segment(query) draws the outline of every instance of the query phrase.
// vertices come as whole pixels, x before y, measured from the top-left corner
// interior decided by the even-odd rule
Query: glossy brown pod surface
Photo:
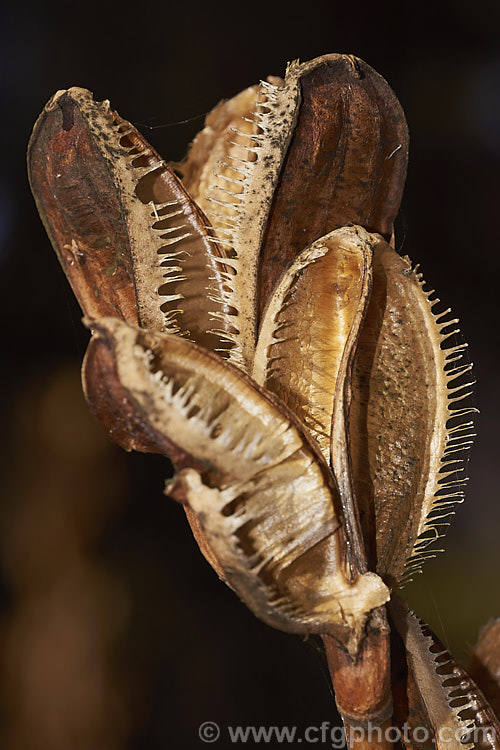
[[[384,79],[363,61],[348,55],[328,55],[300,66],[291,64],[285,78],[285,87],[295,79],[300,89],[300,105],[293,134],[280,175],[280,183],[269,216],[260,259],[259,306],[261,310],[278,276],[303,247],[332,230],[353,223],[391,239],[395,217],[398,213],[405,180],[408,155],[408,133],[404,114],[397,99]]]
[[[46,106],[35,126],[28,150],[28,168],[31,186],[40,214],[58,257],[83,310],[91,316],[116,315],[130,322],[138,322],[137,303],[134,286],[133,265],[129,244],[127,227],[124,218],[114,175],[103,158],[99,140],[93,137],[88,127],[83,112],[69,93],[61,91],[55,94]]]
[[[219,253],[210,239],[209,222],[187,193],[174,173],[136,129],[110,108],[109,102],[95,102],[89,91],[75,87],[55,94],[36,123],[28,151],[28,165],[31,185],[43,220],[58,256],[85,314],[92,318],[111,315],[154,329],[179,333],[210,348],[224,348],[225,308],[221,301],[221,281],[219,267],[214,259]],[[218,311],[220,335],[210,332]]]

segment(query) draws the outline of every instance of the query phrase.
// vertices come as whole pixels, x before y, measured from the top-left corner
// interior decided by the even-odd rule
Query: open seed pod
[[[468,440],[470,426],[449,425],[448,382],[464,371],[455,363],[460,351],[441,352],[442,336],[426,295],[411,268],[380,237],[360,228],[335,228],[356,220],[390,239],[406,171],[407,130],[399,104],[386,83],[366,64],[349,56],[329,55],[302,65],[290,64],[284,79],[251,87],[213,111],[182,164],[185,186],[135,129],[103,103],[95,103],[88,91],[76,88],[55,94],[36,123],[29,150],[30,181],[48,232],[85,313],[93,319],[113,315],[144,328],[178,334],[221,355],[253,375],[257,383],[276,393],[307,427],[334,472],[348,535],[348,564],[352,575],[367,572],[367,561],[393,585],[403,578],[407,561],[424,548],[434,532],[433,513],[457,498],[457,490],[443,491],[442,463]],[[132,417],[129,426],[118,408],[97,414],[112,436],[127,448],[164,451],[165,443],[146,437]],[[95,364],[90,354],[86,361],[87,381],[97,381],[87,373]],[[93,388],[87,384],[94,410],[99,412]]]
[[[226,313],[228,309],[213,300],[221,291],[221,267],[216,261],[219,251],[211,240],[209,222],[190,197],[170,166],[163,161],[137,130],[110,108],[109,102],[95,102],[90,92],[77,87],[54,94],[35,125],[28,152],[28,166],[31,186],[47,231],[83,311],[92,318],[113,315],[146,328],[181,334],[213,350],[224,346],[220,337],[207,331],[212,327],[212,315]]]
[[[394,626],[393,639],[393,651],[401,654],[401,660],[394,662],[393,683],[395,721],[398,726],[406,729],[405,746],[410,750],[421,746],[455,750],[490,750],[498,746],[500,727],[498,720],[478,686],[449,653],[438,638],[425,623],[410,612],[404,603],[397,596],[389,606],[391,622]]]
[[[233,362],[250,371],[261,313],[280,276],[306,246],[333,230],[353,222],[391,239],[405,180],[408,151],[408,135],[404,115],[398,101],[385,81],[364,62],[349,55],[326,55],[304,64],[290,63],[283,80],[265,82],[220,105],[209,115],[205,129],[197,136],[181,168],[186,187],[211,220],[219,246],[231,259],[224,298],[235,311],[233,346],[228,354]]]
[[[350,647],[359,640],[367,612],[388,600],[388,590],[375,573],[352,574],[346,562],[346,540],[335,480],[315,445],[299,421],[281,403],[228,363],[206,350],[176,336],[140,330],[116,319],[104,318],[91,326],[96,330],[88,352],[94,367],[86,369],[87,391],[98,392],[94,384],[96,357],[111,353],[116,366],[114,378],[108,378],[106,393],[94,407],[101,413],[125,396],[141,422],[196,462],[180,472],[166,490],[191,508],[229,583],[258,616],[276,627],[294,632],[331,632]]]

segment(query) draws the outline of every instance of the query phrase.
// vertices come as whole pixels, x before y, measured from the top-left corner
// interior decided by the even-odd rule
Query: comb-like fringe
[[[431,488],[426,490],[426,496],[430,498],[419,525],[418,534],[408,559],[399,586],[403,586],[412,580],[414,575],[420,573],[423,562],[443,550],[429,549],[435,542],[443,537],[458,504],[464,501],[464,487],[469,479],[464,474],[468,460],[467,453],[471,446],[475,435],[473,421],[467,418],[479,410],[466,404],[473,391],[469,389],[475,384],[474,380],[463,382],[462,378],[472,371],[472,364],[467,359],[467,343],[452,344],[460,330],[454,327],[459,321],[451,317],[451,307],[438,313],[435,309],[441,301],[435,296],[435,290],[424,290],[425,282],[416,265],[413,271],[426,299],[435,322],[440,342],[441,361],[440,366],[442,382],[436,386],[447,390],[446,420],[440,427],[438,441],[446,446],[440,458],[440,469],[430,478]]]
[[[472,682],[465,673],[456,663],[450,653],[437,639],[430,629],[420,618],[416,618],[421,632],[428,645],[429,652],[436,667],[436,673],[441,683],[447,702],[459,726],[465,732],[460,738],[465,750],[473,747],[473,743],[467,743],[467,737],[477,725],[471,717],[464,716],[465,712],[474,707],[472,696]],[[463,683],[457,687],[454,678],[460,674]]]
[[[120,162],[130,183],[130,193],[135,187],[135,195],[145,209],[140,222],[142,232],[140,246],[134,251],[140,253],[139,261],[143,270],[144,288],[138,291],[141,302],[139,313],[141,320],[145,317],[148,326],[168,333],[190,338],[191,334],[182,321],[183,309],[182,300],[187,299],[181,285],[189,279],[188,264],[191,256],[189,245],[198,237],[185,222],[192,214],[192,208],[182,195],[166,202],[151,200],[147,205],[140,197],[141,181],[156,172],[168,168],[166,162],[159,157],[149,145],[138,136],[135,128],[109,107],[109,100],[98,105],[101,119],[96,127],[106,131],[106,141],[109,147],[120,153]],[[211,270],[207,259],[207,287],[209,287]],[[132,202],[131,211],[135,210]]]
[[[227,336],[232,345],[229,355],[230,362],[243,369],[248,369],[252,360],[257,325],[254,304],[256,298],[257,266],[258,256],[269,209],[286,149],[293,130],[296,107],[287,105],[298,101],[298,87],[295,80],[291,86],[279,87],[267,82],[261,82],[255,110],[240,120],[253,126],[250,134],[234,127],[226,142],[234,148],[219,165],[203,199],[214,208],[205,212],[212,222],[214,233],[211,239],[227,257],[216,259],[220,263],[224,279],[223,291],[216,301],[235,313],[215,313],[213,318],[225,321],[231,328]],[[233,273],[226,272],[229,265]]]
[[[477,719],[475,711],[475,694],[477,689],[473,682],[455,662],[453,658],[443,645],[426,624],[411,612],[407,612],[401,624],[405,622],[401,636],[406,630],[405,641],[408,653],[417,661],[415,674],[418,685],[420,673],[427,661],[426,667],[433,669],[434,673],[431,677],[431,684],[436,678],[442,692],[444,700],[452,716],[464,750],[472,750],[474,744],[471,740],[473,731],[477,726]],[[439,690],[435,695],[431,690],[425,698],[431,702],[440,700]],[[400,622],[400,614],[395,620]],[[442,727],[434,727],[437,731]]]
[[[185,335],[180,322],[182,311],[179,307],[174,309],[162,309],[162,306],[184,299],[184,294],[177,292],[169,294],[169,285],[186,280],[181,260],[182,251],[180,247],[183,241],[193,236],[191,231],[185,232],[186,226],[176,217],[183,217],[185,209],[177,199],[163,203],[150,202],[151,215],[150,234],[151,238],[150,251],[151,264],[157,269],[153,273],[157,283],[158,305],[163,314],[165,332],[180,335]],[[134,132],[131,128],[124,130],[122,119],[115,112],[113,124],[121,135],[120,144],[126,153],[125,159],[128,167],[137,178],[137,188],[142,178],[166,166],[163,160],[155,158],[153,164],[142,168],[139,163],[144,157],[154,158],[153,152],[144,143],[127,145],[127,136]],[[155,226],[161,222],[161,227]]]
[[[450,688],[449,697],[456,705],[460,707],[459,714],[462,720],[471,722],[469,732],[462,738],[463,744],[474,743],[474,747],[490,748],[492,750],[497,750],[500,746],[500,729],[496,715],[481,691],[475,683],[461,666],[450,660],[438,668],[443,670],[447,676],[445,686]]]
[[[345,583],[341,583],[337,575],[325,572],[317,578],[318,592],[311,591],[302,599],[288,590],[287,578],[297,561],[332,537],[338,529],[338,522],[333,516],[325,518],[323,501],[318,502],[321,488],[317,485],[316,492],[306,477],[309,469],[308,460],[294,454],[288,461],[290,481],[281,482],[275,489],[272,473],[277,467],[262,471],[246,482],[232,482],[221,489],[202,487],[201,476],[194,486],[192,478],[187,480],[195,494],[187,494],[187,500],[198,517],[210,545],[223,565],[227,580],[246,604],[265,622],[284,631],[298,633],[334,633],[338,627],[348,623],[357,638],[360,634],[359,627],[349,612],[344,611],[342,598],[346,593]],[[294,497],[308,489],[317,502],[310,505],[298,525],[293,502]],[[271,487],[279,493],[280,503],[277,508],[270,502],[263,504],[262,496]],[[175,487],[176,481],[186,482],[186,472],[165,489],[168,495]],[[207,500],[202,499],[205,492],[211,494]],[[259,528],[273,531],[262,534]],[[357,584],[361,584],[364,577],[359,577]]]
[[[437,639],[425,623],[419,620],[420,628],[424,637],[432,644],[429,649],[436,665],[436,672],[442,682],[450,708],[454,711],[457,719],[466,731],[461,738],[464,748],[472,747],[487,746],[495,750],[499,747],[500,741],[499,728],[497,719],[480,690],[475,683]],[[483,735],[482,742],[479,733],[482,729]]]

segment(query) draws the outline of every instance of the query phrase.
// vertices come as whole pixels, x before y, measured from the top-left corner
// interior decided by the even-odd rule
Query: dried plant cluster
[[[394,226],[406,175],[408,137],[404,113],[386,82],[365,63],[349,55],[327,55],[305,64],[291,63],[283,80],[273,77],[216,106],[177,169],[164,162],[133,126],[83,88],[57,92],[39,117],[29,147],[29,176],[40,214],[92,332],[82,371],[87,402],[112,439],[125,448],[169,455],[177,471],[166,492],[183,504],[200,549],[219,575],[262,620],[285,631],[323,635],[339,709],[347,726],[411,722],[428,727],[440,748],[442,727],[453,729],[453,747],[471,748],[467,733],[478,724],[496,727],[494,716],[477,687],[444,650],[426,626],[408,612],[395,593],[421,564],[446,527],[455,504],[462,499],[463,453],[471,442],[469,362],[456,338],[456,322],[425,285],[418,269],[394,250]]]

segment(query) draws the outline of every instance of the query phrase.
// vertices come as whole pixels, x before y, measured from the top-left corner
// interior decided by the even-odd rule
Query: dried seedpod
[[[392,589],[402,586],[443,531],[455,506],[462,499],[463,453],[472,441],[465,346],[455,342],[455,321],[426,288],[416,268],[393,249],[393,223],[399,207],[406,171],[408,136],[402,108],[386,82],[365,63],[349,55],[328,55],[304,64],[290,63],[285,75],[251,87],[213,109],[178,170],[182,182],[135,128],[84,89],[73,88],[53,96],[36,124],[28,152],[30,180],[44,223],[93,332],[84,363],[83,376],[86,399],[111,438],[126,448],[168,454],[178,472],[166,490],[184,506],[201,551],[220,575],[261,619],[285,631],[323,635],[338,706],[347,727],[402,725],[408,705],[435,738],[442,726],[465,730],[490,715],[465,674],[442,678],[431,636],[409,614],[395,608],[390,625],[385,607]],[[469,715],[457,709],[450,679],[468,683]]]
[[[389,234],[400,199],[406,169],[407,149],[406,125],[400,106],[387,84],[366,64],[344,55],[328,55],[303,65],[291,64],[284,81],[272,81],[250,89],[216,110],[204,132],[195,140],[206,144],[201,148],[193,148],[184,165],[188,186],[196,190],[206,182],[206,199],[198,198],[202,207],[214,206],[225,213],[220,198],[239,203],[238,233],[245,239],[239,244],[234,236],[230,247],[222,240],[223,226],[213,230],[170,169],[131,125],[110,109],[108,102],[96,103],[88,92],[77,88],[55,94],[35,125],[28,156],[30,179],[44,222],[85,313],[92,318],[113,314],[147,328],[176,332],[229,358],[251,371],[257,324],[256,282],[258,273],[259,249],[267,219],[266,213],[289,180],[278,174],[287,157],[287,144],[301,132],[299,114],[306,124],[314,97],[310,74],[322,78],[318,102],[326,97],[342,103],[342,107],[329,107],[345,158],[350,162],[359,148],[357,128],[345,113],[352,108],[377,145],[365,150],[370,164],[370,181],[365,174],[351,174],[332,149],[327,122],[315,147],[316,160],[320,159],[323,173],[329,168],[329,179],[345,186],[346,194],[359,194],[360,206],[352,205],[352,217],[378,214],[377,226]],[[117,273],[135,292],[135,311],[129,302],[126,310],[99,288],[98,281],[114,284]],[[210,180],[213,153],[220,155],[226,167],[235,167],[231,192],[243,192],[238,199],[227,195],[228,180],[222,193],[219,176]],[[97,219],[108,210],[101,197],[113,194],[115,233],[102,231],[107,225]],[[331,222],[338,226],[346,220],[332,206],[329,215],[315,221],[315,234]],[[247,154],[235,143],[234,127],[242,133],[258,131]],[[136,429],[129,435],[111,428],[124,446],[141,448]],[[78,247],[78,264],[67,258],[66,246]],[[196,177],[201,155],[209,162],[203,178]],[[109,247],[115,234],[114,261],[109,265]],[[242,228],[252,227],[252,250]],[[254,196],[265,197],[256,216]],[[383,161],[384,179],[380,179],[375,165]],[[347,200],[343,192],[336,199],[339,206],[345,207]],[[369,185],[368,193],[359,190],[360,184]],[[286,256],[276,270],[288,264]],[[93,199],[97,210],[88,210]]]
[[[403,703],[406,697],[406,706],[402,709],[404,713],[399,718],[401,723],[407,722],[412,732],[418,727],[426,728],[428,734],[427,741],[440,750],[470,750],[474,748],[497,748],[500,737],[500,724],[481,691],[464,669],[458,665],[437,637],[424,622],[411,613],[397,596],[390,605],[391,620],[405,647],[407,673],[403,682]],[[408,692],[407,685],[411,681],[412,689]],[[401,686],[395,684],[396,693]]]
[[[475,410],[466,404],[472,383],[465,379],[473,366],[464,358],[465,344],[453,344],[457,323],[448,310],[434,311],[439,304],[432,290],[426,290],[421,274],[378,235],[370,235],[360,227],[348,227],[332,232],[303,251],[282,278],[263,315],[254,362],[254,379],[276,394],[304,421],[331,465],[338,484],[352,543],[362,548],[356,532],[358,510],[370,569],[375,570],[392,586],[398,586],[421,565],[429,546],[441,535],[456,503],[463,498],[463,452],[471,443],[474,428],[468,416]]]
[[[455,506],[463,499],[464,471],[464,453],[470,446],[474,433],[470,416],[475,410],[467,401],[472,383],[466,378],[472,367],[466,356],[466,344],[454,342],[458,330],[450,310],[440,307],[433,290],[426,290],[422,277],[407,258],[402,258],[386,243],[380,242],[374,250],[372,291],[354,358],[350,388],[352,396],[349,420],[349,431],[354,489],[371,568],[376,569],[391,586],[399,585],[419,569],[433,543],[443,534]]]
[[[84,312],[92,318],[113,315],[146,328],[182,334],[211,349],[224,347],[219,335],[208,331],[213,327],[212,316],[219,313],[224,327],[228,309],[213,299],[221,294],[221,270],[215,259],[219,253],[212,241],[207,219],[190,197],[171,167],[163,161],[137,130],[110,108],[109,102],[95,102],[89,91],[75,87],[69,90],[57,92],[48,103],[35,126],[28,153],[30,182],[40,213],[59,258]]]
[[[88,350],[103,342],[116,361],[116,402],[124,394],[140,416],[139,421],[164,436],[179,451],[191,457],[198,468],[183,468],[166,491],[190,506],[222,568],[225,579],[260,618],[281,629],[303,633],[332,633],[352,649],[358,643],[367,612],[387,602],[390,593],[377,575],[370,572],[352,577],[345,565],[345,538],[337,489],[331,472],[300,422],[280,402],[222,359],[182,338],[139,329],[113,318],[104,318],[92,326],[97,330]],[[94,370],[87,370],[87,392],[93,388]]]

